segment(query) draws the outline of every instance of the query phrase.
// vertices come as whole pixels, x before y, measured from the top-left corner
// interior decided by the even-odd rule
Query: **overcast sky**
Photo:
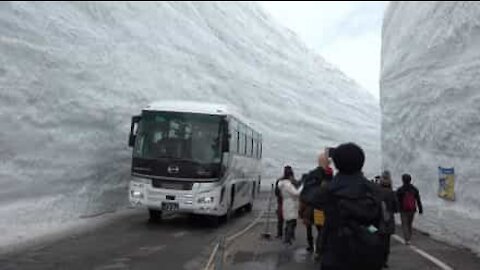
[[[355,2],[351,1],[327,2],[290,1],[278,2],[258,1],[262,6],[280,23],[297,33],[307,46],[316,51],[329,62],[335,65],[347,75],[355,80],[363,87],[369,91],[378,99],[379,93],[380,56],[381,44],[381,30],[383,14],[388,2]]]

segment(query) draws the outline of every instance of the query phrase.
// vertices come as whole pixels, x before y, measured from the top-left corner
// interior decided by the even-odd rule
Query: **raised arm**
[[[284,181],[282,182],[285,192],[289,193],[290,195],[298,197],[300,194],[303,188],[303,184],[300,188],[297,189],[291,182],[287,181]]]

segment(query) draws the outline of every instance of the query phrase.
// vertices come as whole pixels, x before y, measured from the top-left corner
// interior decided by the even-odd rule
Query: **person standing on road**
[[[325,224],[323,234],[321,270],[379,270],[383,268],[384,247],[383,238],[379,231],[382,220],[382,209],[379,197],[380,187],[372,183],[362,175],[362,170],[365,160],[365,154],[359,146],[353,143],[346,143],[335,148],[331,157],[338,172],[328,186],[325,196],[318,197],[316,204],[324,207],[325,215]]]
[[[277,201],[277,207],[276,211],[277,219],[277,238],[281,239],[283,236],[283,228],[284,222],[282,206],[283,202],[280,190],[278,185],[280,181],[281,180],[285,177],[286,173],[287,167],[284,167],[284,170],[283,177],[278,179],[277,180],[275,184],[275,194]]]
[[[299,214],[305,224],[307,232],[307,242],[308,244],[307,251],[312,253],[315,249],[315,256],[319,259],[321,252],[321,245],[322,231],[324,223],[324,214],[323,209],[315,209],[309,202],[322,193],[322,189],[326,189],[327,185],[332,178],[333,171],[329,166],[329,160],[325,153],[319,154],[318,163],[318,167],[308,173],[305,178],[303,189],[300,196],[300,205]],[[315,225],[317,232],[317,236],[314,248],[312,226]]]
[[[381,231],[384,237],[384,268],[388,268],[388,259],[390,252],[390,245],[391,235],[395,233],[395,223],[394,214],[398,212],[398,204],[396,195],[392,188],[392,183],[389,172],[388,175],[384,173],[379,182],[379,183],[382,188],[380,195],[380,198],[382,202],[382,207],[384,223]]]
[[[286,244],[291,245],[292,241],[295,237],[295,231],[297,222],[298,212],[298,198],[303,187],[296,188],[296,181],[294,177],[293,169],[289,166],[286,166],[284,175],[278,183],[278,187],[282,198],[282,210],[283,218],[286,222],[286,226],[285,230],[284,241]]]
[[[416,211],[417,211],[417,205],[419,214],[423,214],[423,209],[419,192],[417,188],[411,183],[411,175],[407,174],[403,174],[402,177],[403,186],[398,189],[396,193],[400,207],[400,211],[402,228],[405,241],[405,244],[409,245],[410,244],[413,231],[413,222]]]

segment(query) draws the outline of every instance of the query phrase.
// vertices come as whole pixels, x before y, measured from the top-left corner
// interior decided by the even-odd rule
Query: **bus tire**
[[[150,217],[149,221],[152,222],[160,222],[162,219],[162,211],[159,210],[149,209],[149,217]]]
[[[215,228],[218,228],[222,222],[222,217],[220,216],[210,216],[208,217],[210,225]]]
[[[245,212],[249,213],[252,212],[253,208],[253,203],[249,203],[245,206],[244,210],[245,208]]]
[[[228,223],[231,218],[232,220],[233,212],[231,206],[229,206],[225,215],[221,216],[220,219],[221,223]]]
[[[230,204],[228,205],[227,212],[223,217],[223,221],[226,223],[231,219],[235,213],[235,212],[233,209],[234,204],[235,200],[235,185],[233,185],[231,186],[230,195]]]

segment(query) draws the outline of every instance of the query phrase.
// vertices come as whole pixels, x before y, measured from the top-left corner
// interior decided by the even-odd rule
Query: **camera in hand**
[[[332,158],[334,154],[335,150],[335,148],[333,147],[328,147],[327,149],[326,147],[326,152],[329,158]]]

